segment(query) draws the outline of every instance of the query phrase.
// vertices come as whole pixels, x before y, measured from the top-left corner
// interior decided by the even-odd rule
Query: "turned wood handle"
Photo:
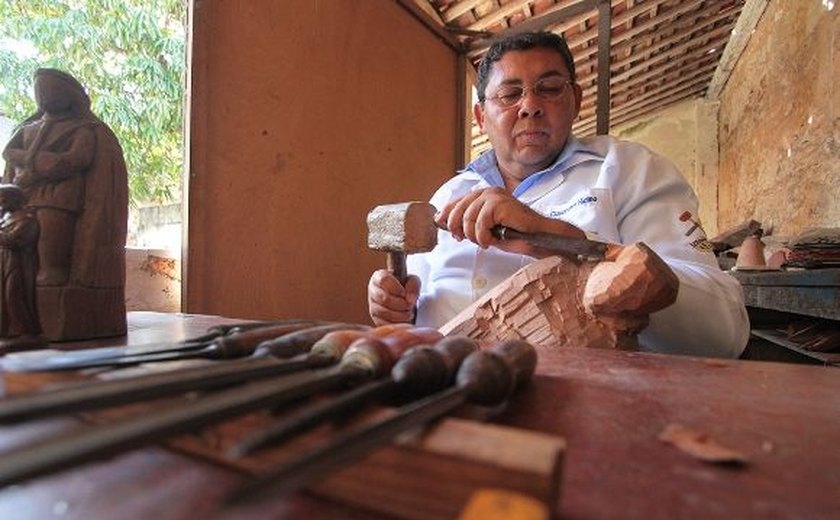
[[[387,268],[397,279],[401,285],[405,286],[408,276],[406,264],[406,253],[398,251],[387,251]]]

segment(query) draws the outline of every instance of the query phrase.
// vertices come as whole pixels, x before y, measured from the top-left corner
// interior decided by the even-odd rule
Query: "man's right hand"
[[[374,324],[378,326],[395,323],[410,323],[414,321],[415,306],[419,295],[420,281],[417,276],[410,275],[404,288],[393,274],[383,269],[373,272],[368,285],[368,295],[369,313]]]

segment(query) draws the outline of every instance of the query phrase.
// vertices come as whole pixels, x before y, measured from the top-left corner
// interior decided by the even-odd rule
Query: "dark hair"
[[[493,64],[501,59],[504,54],[511,51],[522,51],[537,48],[544,48],[556,51],[563,59],[569,71],[571,80],[576,81],[574,60],[565,39],[561,36],[550,32],[526,32],[509,36],[492,44],[478,66],[476,87],[479,100],[483,102],[491,68]]]

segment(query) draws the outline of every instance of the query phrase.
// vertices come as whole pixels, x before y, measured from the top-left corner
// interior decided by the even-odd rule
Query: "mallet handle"
[[[397,279],[404,287],[408,277],[406,263],[406,253],[397,251],[387,251],[387,268]]]

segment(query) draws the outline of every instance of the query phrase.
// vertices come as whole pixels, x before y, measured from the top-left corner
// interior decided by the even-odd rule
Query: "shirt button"
[[[487,281],[484,277],[476,276],[478,277],[474,277],[472,281],[472,285],[473,289],[477,289],[478,290],[482,289],[487,285]]]

